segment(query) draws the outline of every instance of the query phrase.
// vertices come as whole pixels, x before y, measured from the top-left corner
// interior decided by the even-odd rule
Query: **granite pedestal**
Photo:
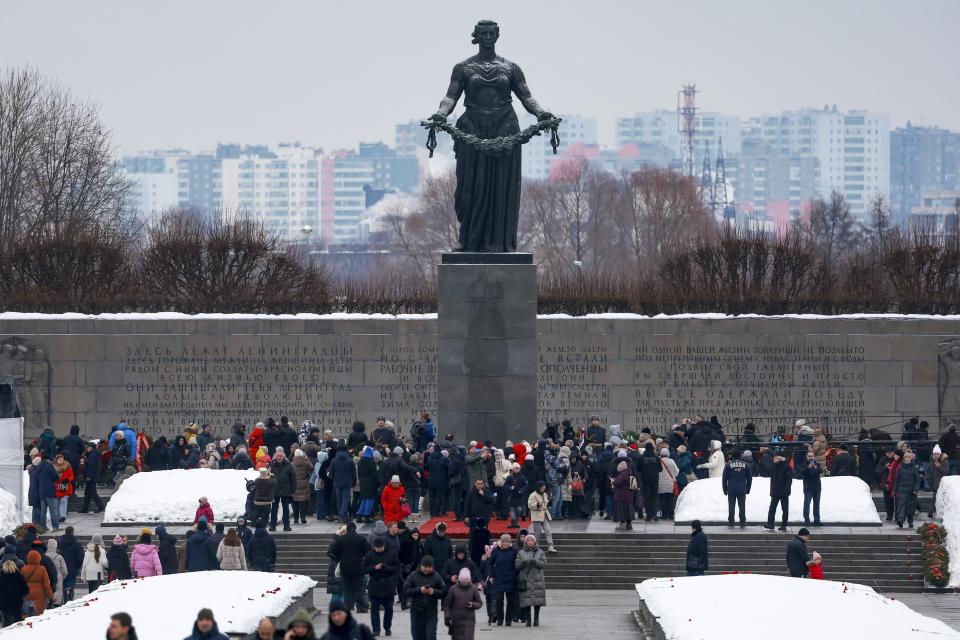
[[[439,429],[442,433],[453,432],[458,443],[474,439],[488,439],[501,447],[506,440],[517,440],[537,431],[537,269],[530,254],[456,254],[443,254],[438,271],[438,364],[437,401]]]

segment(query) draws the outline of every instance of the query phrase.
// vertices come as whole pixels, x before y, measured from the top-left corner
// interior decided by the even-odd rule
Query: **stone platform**
[[[438,414],[443,416],[443,432],[453,432],[458,443],[474,439],[489,439],[497,443],[524,438],[537,423],[537,268],[529,254],[455,254],[443,254],[438,270],[438,355],[437,402]],[[467,262],[470,258],[482,262]]]

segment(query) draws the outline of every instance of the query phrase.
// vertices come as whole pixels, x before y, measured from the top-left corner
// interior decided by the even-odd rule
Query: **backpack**
[[[410,435],[413,440],[418,441],[424,437],[425,433],[425,429],[423,425],[420,421],[415,421],[412,425],[410,431]]]

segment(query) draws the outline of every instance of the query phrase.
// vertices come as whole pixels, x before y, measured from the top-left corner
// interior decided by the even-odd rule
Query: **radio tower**
[[[713,210],[714,216],[725,222],[732,222],[735,215],[735,209],[730,201],[725,174],[725,164],[722,147],[722,137],[718,139],[718,153],[716,163],[714,188],[713,189]]]
[[[697,112],[696,103],[696,88],[694,83],[689,85],[683,85],[681,91],[678,92],[678,104],[677,108],[678,122],[678,130],[682,137],[684,174],[693,177],[694,171],[697,127],[696,116]]]
[[[714,182],[710,164],[710,151],[709,140],[704,140],[704,151],[702,168],[699,186],[699,197],[702,204],[712,213],[714,213],[715,207],[715,203]]]

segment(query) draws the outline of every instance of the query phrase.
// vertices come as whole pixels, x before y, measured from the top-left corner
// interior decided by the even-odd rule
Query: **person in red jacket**
[[[248,451],[255,452],[262,446],[264,446],[264,440],[263,436],[264,432],[264,423],[259,421],[251,432],[248,438]]]
[[[405,498],[405,491],[403,486],[400,482],[399,476],[393,475],[387,486],[383,489],[381,497],[381,502],[383,509],[383,520],[385,523],[392,522],[400,522],[404,520],[403,510],[401,505]]]
[[[65,521],[68,509],[68,499],[74,492],[75,475],[72,467],[62,454],[58,454],[55,459],[54,464],[54,469],[58,472],[59,476],[55,488],[55,493],[59,503],[59,522]]]
[[[194,524],[197,524],[202,516],[205,516],[208,524],[211,527],[214,523],[214,513],[210,504],[205,496],[199,497],[199,505],[195,514]]]

